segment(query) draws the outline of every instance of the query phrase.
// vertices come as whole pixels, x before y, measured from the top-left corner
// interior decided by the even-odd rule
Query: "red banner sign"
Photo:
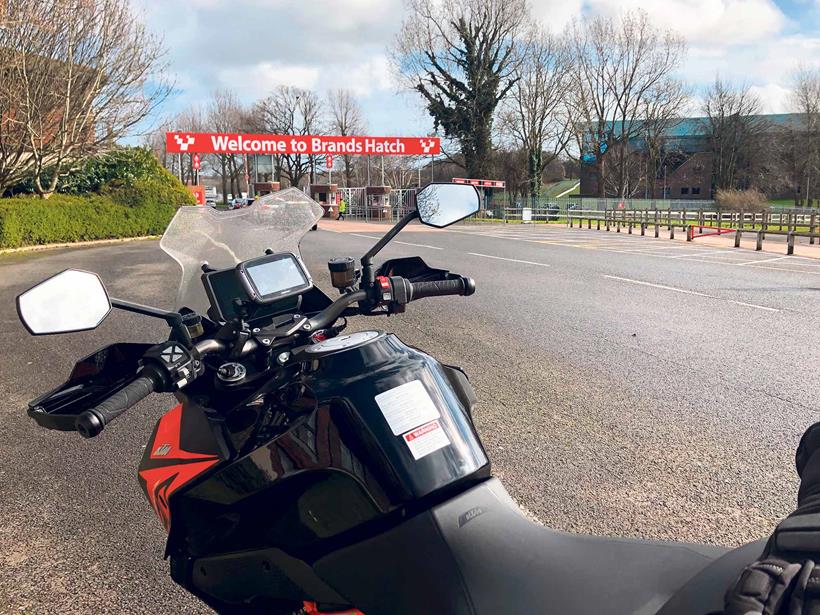
[[[476,179],[458,178],[452,178],[452,183],[467,184],[479,187],[500,188],[505,188],[505,181],[499,180]]]
[[[436,137],[392,137],[303,135],[305,136],[260,134],[204,133],[168,132],[166,136],[166,149],[168,153],[271,154],[342,155],[431,155],[440,153],[440,139]]]

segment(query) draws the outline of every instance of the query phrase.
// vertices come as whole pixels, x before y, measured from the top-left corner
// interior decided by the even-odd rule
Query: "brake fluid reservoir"
[[[464,377],[422,352],[406,345],[393,335],[374,331],[365,331],[337,337],[301,349],[293,356],[305,365],[304,381],[316,394],[321,403],[331,404],[334,414],[333,421],[346,431],[352,448],[364,452],[372,461],[371,467],[381,468],[380,484],[391,499],[405,501],[417,499],[459,482],[477,480],[490,476],[489,462],[472,423],[466,400],[472,398],[472,392],[463,390],[470,386]]]

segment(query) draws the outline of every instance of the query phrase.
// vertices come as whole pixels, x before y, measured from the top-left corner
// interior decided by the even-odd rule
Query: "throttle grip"
[[[472,278],[464,277],[460,277],[455,279],[418,282],[409,282],[409,295],[408,300],[411,301],[427,297],[451,295],[458,295],[467,296],[472,295],[475,291],[475,283]]]
[[[137,378],[122,389],[101,403],[96,407],[85,411],[78,416],[75,422],[75,428],[84,438],[91,438],[101,433],[105,426],[131,407],[155,391],[156,383],[151,377],[143,375]]]

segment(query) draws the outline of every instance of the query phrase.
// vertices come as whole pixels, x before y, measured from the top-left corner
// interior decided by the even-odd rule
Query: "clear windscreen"
[[[299,255],[299,242],[304,235],[322,216],[323,208],[299,189],[289,188],[257,199],[250,207],[224,211],[205,206],[182,207],[177,212],[160,241],[160,247],[182,267],[182,276],[174,308],[188,307],[204,315],[210,305],[201,280],[202,264],[207,262],[211,268],[219,270],[233,267],[243,261],[263,255],[267,248],[277,252],[290,252]]]

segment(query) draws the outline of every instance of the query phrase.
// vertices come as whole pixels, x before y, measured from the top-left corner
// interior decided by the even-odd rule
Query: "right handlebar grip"
[[[427,297],[450,295],[461,295],[465,296],[472,295],[475,291],[475,282],[470,278],[464,277],[460,277],[455,279],[420,282],[411,282],[409,285],[410,292],[409,300],[411,301]]]
[[[131,407],[146,397],[154,391],[156,385],[153,379],[147,376],[140,376],[94,408],[85,411],[78,416],[75,422],[75,428],[84,438],[90,438],[99,434],[105,426]]]

